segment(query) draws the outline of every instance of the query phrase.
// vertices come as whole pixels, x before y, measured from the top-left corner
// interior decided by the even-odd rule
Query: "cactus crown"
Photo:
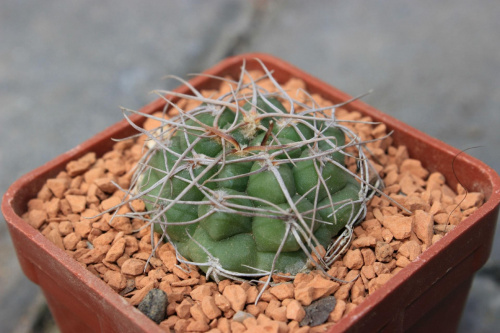
[[[207,97],[186,82],[193,95],[185,95],[170,91],[157,91],[167,102],[170,118],[143,114],[158,121],[160,125],[152,130],[138,129],[148,137],[147,150],[133,177],[130,200],[140,198],[146,202],[147,212],[130,214],[148,221],[175,247],[181,262],[196,265],[217,281],[221,278],[255,278],[280,273],[292,275],[314,267],[326,270],[347,247],[352,236],[352,225],[366,215],[366,202],[373,193],[370,178],[373,174],[364,152],[362,140],[335,118],[336,105],[321,107],[305,92],[308,102],[295,100],[278,83],[262,62],[262,77],[252,77],[243,65],[240,78],[236,81],[220,78],[222,84],[231,87],[228,92],[214,97]],[[165,98],[165,93],[201,104],[188,112]],[[347,157],[356,159],[357,170],[351,170],[344,165]],[[269,83],[265,87],[258,84],[265,79]],[[327,253],[319,251],[323,247]]]

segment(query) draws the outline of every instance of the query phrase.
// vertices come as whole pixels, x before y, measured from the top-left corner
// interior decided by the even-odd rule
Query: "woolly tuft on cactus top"
[[[188,112],[167,100],[167,104],[173,115],[169,118],[143,115],[160,121],[161,125],[150,131],[140,129],[148,138],[147,145],[148,149],[137,169],[133,182],[134,191],[130,200],[140,198],[146,203],[147,212],[135,215],[154,224],[154,229],[174,245],[181,261],[198,266],[217,281],[222,278],[257,277],[279,273],[294,275],[314,267],[326,270],[346,248],[352,235],[352,225],[366,215],[366,203],[378,184],[369,185],[373,173],[363,150],[363,141],[334,117],[336,105],[320,108],[311,97],[309,104],[295,100],[276,82],[269,70],[261,62],[263,77],[253,79],[243,65],[238,82],[220,78],[222,84],[231,85],[230,92],[209,98],[190,86],[193,95],[184,95],[169,91],[156,91],[161,96],[167,94],[202,103]],[[345,166],[346,156],[356,158],[359,172],[354,173]],[[258,85],[263,78],[272,83],[273,89]],[[317,250],[322,247],[326,249],[326,254]]]

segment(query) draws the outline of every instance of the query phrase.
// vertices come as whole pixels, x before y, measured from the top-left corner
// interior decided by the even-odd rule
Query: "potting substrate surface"
[[[92,152],[72,162],[55,179],[49,179],[35,198],[28,202],[28,210],[22,217],[55,244],[105,282],[131,304],[146,312],[167,331],[225,332],[321,332],[333,325],[436,242],[479,207],[484,202],[484,194],[468,192],[459,185],[457,189],[448,188],[443,174],[426,170],[420,161],[411,158],[405,146],[394,147],[384,124],[344,123],[364,140],[380,139],[366,144],[372,155],[370,159],[385,184],[384,193],[413,213],[409,215],[383,196],[376,196],[370,201],[366,218],[354,227],[354,237],[347,252],[331,266],[328,274],[348,284],[332,280],[319,271],[298,274],[293,280],[275,276],[273,283],[255,302],[263,284],[225,280],[217,284],[206,279],[196,266],[189,266],[178,262],[173,245],[162,242],[153,256],[150,229],[142,220],[118,216],[111,218],[110,212],[96,218],[100,213],[120,204],[124,198],[124,192],[118,190],[112,182],[116,182],[122,188],[129,188],[133,168],[144,153],[144,137],[118,142],[111,151],[99,158]],[[300,90],[305,89],[303,81],[293,79],[282,86],[293,98],[305,100],[309,97]],[[372,121],[369,117],[340,108],[335,111],[338,121]],[[139,199],[119,209],[118,214],[145,211],[145,204]],[[177,105],[188,111],[197,105],[192,101],[181,101]],[[322,107],[333,104],[313,94],[314,101]],[[159,125],[149,118],[144,125],[147,130]],[[217,91],[201,91],[206,96],[222,93]],[[356,165],[352,158],[346,164],[355,171]],[[160,311],[150,311],[152,303],[160,306]],[[160,241],[160,234],[155,234],[155,244]]]

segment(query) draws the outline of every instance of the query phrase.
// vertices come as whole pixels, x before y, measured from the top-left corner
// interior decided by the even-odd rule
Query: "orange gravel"
[[[372,162],[385,182],[385,193],[413,213],[408,215],[384,197],[374,197],[370,202],[366,219],[355,227],[353,240],[348,251],[332,265],[328,274],[347,283],[334,282],[318,271],[298,274],[294,280],[275,278],[276,284],[267,289],[256,304],[256,299],[263,286],[225,280],[217,284],[206,280],[197,268],[178,263],[172,244],[161,244],[154,257],[150,258],[152,250],[150,230],[141,220],[122,217],[112,219],[109,212],[97,218],[90,218],[113,207],[122,201],[124,193],[117,190],[110,181],[115,181],[123,188],[129,188],[132,168],[141,156],[143,139],[120,142],[100,159],[92,152],[71,163],[55,179],[49,179],[35,198],[29,201],[28,210],[22,217],[52,242],[105,282],[136,307],[151,289],[159,288],[168,295],[167,318],[159,325],[167,332],[322,332],[346,315],[370,295],[473,212],[484,202],[482,193],[468,193],[460,186],[455,191],[447,186],[443,175],[437,172],[431,173],[423,167],[420,161],[410,158],[405,146],[394,147],[390,137],[366,145],[373,154]],[[298,325],[305,315],[304,307],[321,297],[335,295],[337,302],[326,323],[313,327]],[[374,125],[355,123],[349,126],[364,140],[384,137],[387,131],[384,124]],[[283,86],[291,93],[298,90],[296,98],[306,101],[308,97],[297,88],[305,88],[302,81],[293,79]],[[335,114],[338,119],[372,121],[359,113],[338,109]],[[145,210],[144,202],[137,200],[119,209],[119,213]],[[320,106],[332,104],[313,94],[313,97]],[[194,102],[182,101],[180,106],[188,109],[195,106]],[[152,128],[157,125],[147,120],[144,128]],[[347,163],[354,170],[354,160]],[[217,92],[203,91],[204,96]],[[270,86],[267,81],[260,84]]]

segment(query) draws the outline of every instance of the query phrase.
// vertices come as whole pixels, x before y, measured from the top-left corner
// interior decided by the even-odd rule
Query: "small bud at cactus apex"
[[[335,105],[319,108],[312,101],[307,105],[291,98],[262,63],[262,77],[257,80],[244,71],[240,82],[234,82],[232,92],[219,96],[207,98],[193,88],[193,96],[183,98],[200,102],[198,106],[188,112],[177,106],[172,107],[180,112],[149,132],[143,131],[149,138],[148,149],[137,169],[133,184],[133,197],[144,200],[148,212],[139,215],[154,224],[154,229],[172,243],[185,262],[196,265],[217,281],[224,278],[256,277],[279,273],[294,275],[312,268],[327,269],[345,248],[352,235],[352,225],[366,215],[366,203],[381,183],[380,178],[370,185],[373,171],[363,151],[363,141],[335,118]],[[356,159],[358,173],[349,170],[345,165],[347,157]],[[263,77],[276,86],[273,92],[258,85]],[[321,245],[327,250],[323,257],[316,250]]]

